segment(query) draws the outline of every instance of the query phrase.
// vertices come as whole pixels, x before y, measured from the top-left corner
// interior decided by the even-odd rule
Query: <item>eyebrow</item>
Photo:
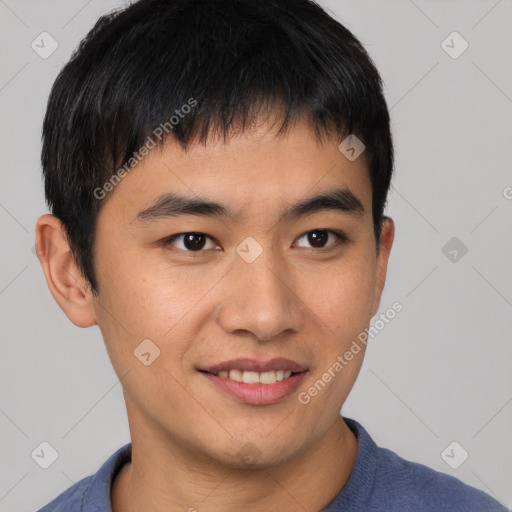
[[[158,197],[152,205],[140,211],[133,220],[145,223],[186,215],[191,215],[208,217],[227,218],[237,221],[241,220],[245,217],[220,203],[201,198],[191,198],[172,193],[167,193]],[[306,198],[282,210],[279,221],[288,221],[323,211],[336,211],[348,214],[363,216],[365,212],[362,202],[347,188],[335,188]]]

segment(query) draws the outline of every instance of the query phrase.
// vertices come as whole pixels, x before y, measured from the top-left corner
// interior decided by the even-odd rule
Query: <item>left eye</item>
[[[299,237],[299,240],[306,238],[308,243],[312,245],[314,249],[329,249],[338,246],[349,241],[343,233],[330,230],[317,229],[317,230],[310,231]],[[334,235],[336,241],[329,246],[325,247],[325,243],[326,243],[330,235]]]
[[[197,232],[189,232],[174,235],[164,240],[164,245],[174,245],[180,250],[187,252],[200,252],[204,249],[214,248],[217,247],[211,237],[203,233]],[[299,241],[306,238],[307,242],[311,245],[313,249],[326,249],[336,247],[349,241],[343,233],[330,230],[318,229],[307,232],[298,238]],[[325,246],[331,234],[335,237],[335,242]],[[207,240],[211,241],[212,247],[207,247]]]

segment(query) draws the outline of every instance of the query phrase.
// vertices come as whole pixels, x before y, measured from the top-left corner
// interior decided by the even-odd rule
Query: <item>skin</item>
[[[369,324],[379,307],[395,228],[391,217],[384,218],[378,254],[373,233],[370,178],[363,155],[351,162],[338,150],[339,138],[332,136],[320,145],[305,122],[296,123],[284,136],[277,137],[268,123],[262,122],[225,142],[209,138],[206,145],[194,144],[185,152],[171,140],[148,155],[103,201],[98,219],[94,253],[100,295],[94,296],[72,259],[61,222],[49,214],[40,217],[36,229],[38,253],[50,291],[69,319],[79,327],[99,325],[115,371],[123,386],[132,441],[132,463],[125,465],[112,485],[113,512],[142,510],[202,512],[318,511],[332,501],[347,482],[357,456],[358,443],[339,412],[355,382],[363,360],[364,348],[305,406],[296,396],[314,384]],[[297,391],[273,405],[248,405],[218,390],[196,369],[241,356],[264,360],[282,356],[307,365],[310,370]],[[164,192],[176,192],[189,197],[199,196],[223,203],[243,215],[238,221],[187,215],[142,224],[133,218]],[[326,210],[287,222],[277,221],[281,209],[311,195],[341,185],[350,189],[365,206],[364,216]],[[209,235],[201,252],[187,251],[182,239],[166,247],[161,240],[177,233],[199,232]],[[323,251],[312,245],[306,233],[321,229],[344,231],[350,242],[337,246],[335,235],[329,235]],[[148,367],[134,357],[134,349],[147,337],[160,348],[160,356]],[[261,245],[263,253],[249,265],[234,250],[249,235]],[[250,446],[251,460],[240,457]]]

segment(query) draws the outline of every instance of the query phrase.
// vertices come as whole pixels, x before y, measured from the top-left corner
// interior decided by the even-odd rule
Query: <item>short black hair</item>
[[[295,121],[308,120],[320,141],[325,135],[338,134],[341,139],[353,133],[365,144],[364,156],[370,173],[374,230],[378,250],[384,208],[393,170],[393,150],[388,109],[384,98],[382,80],[372,60],[355,36],[312,0],[141,0],[102,16],[82,41],[58,76],[51,91],[43,126],[42,162],[46,199],[52,213],[63,223],[74,259],[95,293],[99,292],[94,270],[93,253],[96,222],[102,198],[97,191],[112,188],[104,186],[128,162],[135,164],[134,154],[150,139],[159,145],[172,136],[184,149],[192,142],[203,142],[214,136],[228,137],[247,128],[263,113],[276,113],[282,122],[278,134],[284,133]]]

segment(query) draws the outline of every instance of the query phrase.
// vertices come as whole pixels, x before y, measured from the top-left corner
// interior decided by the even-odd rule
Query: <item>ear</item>
[[[38,219],[36,226],[36,252],[44,273],[49,290],[57,303],[71,321],[79,327],[88,327],[96,324],[93,307],[93,296],[90,290],[90,284],[81,273],[73,258],[66,236],[66,231],[59,219],[52,215],[46,214]]]
[[[387,268],[390,253],[394,238],[395,229],[393,219],[389,217],[384,217],[381,226],[380,245],[377,257],[376,282],[371,313],[372,318],[378,310],[380,304],[381,296],[384,286],[386,278]]]

